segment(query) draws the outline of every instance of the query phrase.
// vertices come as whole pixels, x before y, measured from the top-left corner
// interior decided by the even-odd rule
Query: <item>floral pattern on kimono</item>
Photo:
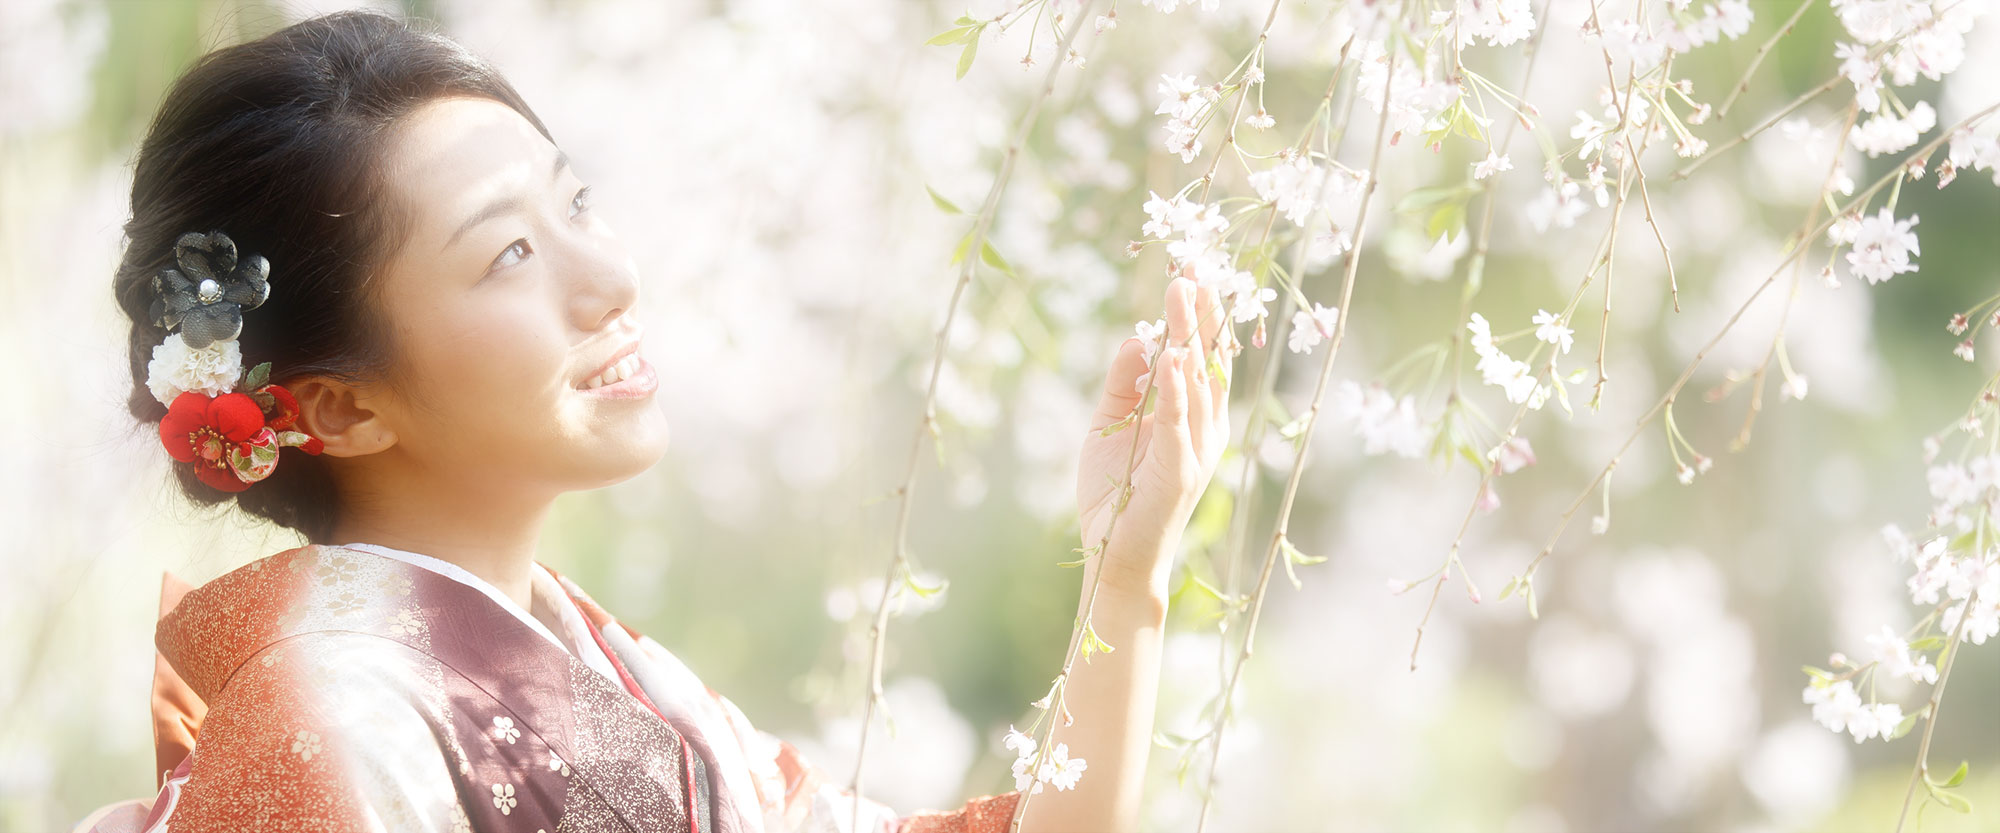
[[[307,544],[259,560],[187,593],[162,619],[155,639],[161,654],[207,712],[181,718],[197,729],[193,750],[169,774],[158,798],[100,816],[91,831],[499,831],[666,831],[670,833],[849,833],[855,798],[782,739],[754,727],[731,701],[707,687],[664,646],[615,620],[571,582],[549,570],[537,588],[553,586],[587,619],[590,639],[612,660],[617,679],[593,668],[470,585],[427,569],[360,549]],[[861,796],[862,829],[871,833],[997,833],[1009,825],[1018,791],[974,798],[955,810],[903,813]]]

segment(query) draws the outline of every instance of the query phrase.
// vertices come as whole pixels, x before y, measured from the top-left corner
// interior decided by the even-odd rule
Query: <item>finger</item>
[[[1198,459],[1205,459],[1204,449],[1208,446],[1213,403],[1210,380],[1206,367],[1206,350],[1202,338],[1195,338],[1186,349],[1182,373],[1189,399],[1189,429],[1192,449]]]
[[[1160,390],[1154,436],[1155,448],[1164,464],[1171,470],[1178,470],[1187,465],[1192,456],[1192,442],[1188,417],[1189,398],[1185,367],[1186,353],[1183,348],[1170,348],[1161,358],[1157,384]]]
[[[1196,284],[1192,280],[1182,277],[1177,277],[1168,284],[1165,295],[1165,315],[1171,345],[1177,346],[1187,343],[1194,328],[1193,306],[1189,301]]]
[[[1091,419],[1091,430],[1096,431],[1125,418],[1137,407],[1142,397],[1136,383],[1140,376],[1147,371],[1144,342],[1135,337],[1126,339],[1120,346],[1106,377],[1100,401]]]
[[[1196,295],[1194,314],[1202,335],[1202,341],[1212,349],[1216,343],[1227,312],[1221,308],[1218,289],[1214,287],[1202,288]]]
[[[1211,414],[1219,415],[1225,412],[1229,393],[1229,372],[1223,365],[1231,362],[1228,352],[1223,350],[1219,340],[1227,324],[1228,312],[1222,308],[1218,290],[1211,288],[1202,296],[1208,310],[1212,310],[1213,324],[1204,328],[1206,345],[1212,346],[1212,352],[1218,361],[1219,374],[1211,376],[1208,388]],[[1226,420],[1212,420],[1217,424],[1226,425]],[[1211,313],[1201,312],[1205,317]]]

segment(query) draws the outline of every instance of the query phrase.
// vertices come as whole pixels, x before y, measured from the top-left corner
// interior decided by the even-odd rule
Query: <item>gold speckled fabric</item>
[[[617,678],[596,671],[469,585],[426,569],[359,549],[308,544],[258,560],[187,593],[161,621],[155,638],[161,654],[207,711],[177,717],[197,730],[193,751],[172,771],[142,821],[131,810],[103,815],[91,829],[100,833],[226,831],[662,831],[666,833],[849,833],[855,801],[867,833],[999,833],[1007,828],[1018,793],[976,797],[957,809],[899,814],[880,802],[855,797],[782,740],[753,726],[733,703],[705,685],[663,645],[616,621],[565,577],[557,585],[590,624],[590,637],[614,662]]]

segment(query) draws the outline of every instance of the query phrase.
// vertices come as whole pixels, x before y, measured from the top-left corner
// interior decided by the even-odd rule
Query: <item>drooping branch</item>
[[[918,465],[926,440],[933,438],[938,430],[935,408],[941,371],[960,301],[980,261],[988,231],[1019,155],[1066,61],[1052,60],[1041,86],[1028,105],[1001,156],[999,167],[977,214],[963,250],[960,272],[949,300],[944,321],[937,332],[921,418],[907,458],[903,481],[896,491],[898,506],[892,557],[886,571],[882,591],[871,627],[866,699],[854,767],[849,787],[854,800],[850,829],[859,830],[860,801],[867,743],[875,707],[883,698],[882,669],[890,600],[911,572],[907,535]],[[1057,56],[1068,54],[1095,0],[1080,0],[1077,16],[1058,45]]]

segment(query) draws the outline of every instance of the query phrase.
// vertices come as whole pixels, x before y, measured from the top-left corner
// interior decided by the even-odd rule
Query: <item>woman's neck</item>
[[[438,489],[407,495],[382,495],[368,500],[344,502],[342,516],[333,531],[333,543],[371,543],[430,556],[453,563],[499,589],[526,610],[532,607],[532,573],[540,532],[553,502],[502,501],[490,495],[470,495],[460,490]]]

